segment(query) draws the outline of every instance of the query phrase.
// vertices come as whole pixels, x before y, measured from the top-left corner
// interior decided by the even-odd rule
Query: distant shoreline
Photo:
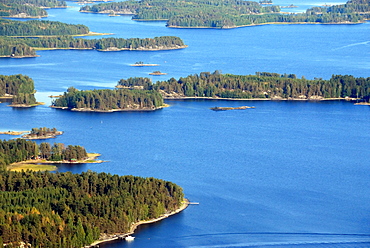
[[[366,22],[366,21],[362,22],[345,22],[331,23],[327,23],[307,22],[271,22],[265,23],[249,24],[237,26],[218,27],[198,26],[191,27],[181,26],[167,25],[168,28],[180,28],[187,29],[185,28],[192,29],[208,29],[206,28],[213,29],[230,29],[239,28],[256,26],[271,25],[299,25],[308,24],[308,25],[312,24],[331,25],[351,24],[362,24]]]
[[[118,109],[102,110],[98,110],[86,108],[76,108],[70,109],[67,107],[49,106],[52,108],[66,110],[68,110],[76,112],[94,112],[103,113],[122,112],[132,112],[149,111],[153,111],[158,110],[169,106],[165,104],[163,106],[151,108],[132,109]]]
[[[167,214],[164,214],[159,217],[155,219],[146,220],[137,222],[131,225],[129,232],[125,233],[121,233],[108,235],[102,237],[98,240],[89,245],[84,247],[84,248],[88,248],[99,247],[98,245],[102,243],[108,242],[120,239],[123,239],[128,236],[133,234],[137,228],[138,226],[146,224],[154,223],[176,214],[179,213],[184,210],[188,207],[190,203],[188,199],[184,198],[182,203],[180,207],[177,209]]]
[[[219,100],[240,101],[327,101],[344,100],[349,101],[358,100],[354,98],[314,98],[310,99],[290,98],[231,98],[211,97],[190,97],[180,96],[178,97],[163,97],[164,100],[195,100],[199,99],[210,100]]]

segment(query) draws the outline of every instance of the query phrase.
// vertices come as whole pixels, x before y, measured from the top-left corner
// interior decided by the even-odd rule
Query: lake
[[[6,103],[0,104],[0,131],[13,130],[29,130],[34,127],[55,127],[65,133],[50,141],[83,146],[90,152],[98,152],[106,163],[62,166],[58,170],[77,173],[89,170],[114,174],[162,178],[182,186],[187,198],[200,204],[190,206],[183,212],[158,223],[141,227],[137,231],[133,242],[114,242],[100,247],[283,247],[370,247],[370,174],[369,169],[370,147],[370,106],[355,106],[353,102],[339,101],[308,102],[304,101],[212,101],[199,100],[165,101],[171,106],[154,112],[77,113],[49,108],[51,95],[60,94],[70,86],[80,89],[113,88],[119,79],[146,75],[156,81],[207,71],[220,70],[224,73],[241,74],[253,74],[257,71],[291,73],[311,79],[318,76],[328,80],[333,74],[349,74],[358,77],[369,77],[370,68],[369,23],[354,25],[270,25],[224,30],[200,29],[167,29],[164,22],[133,22],[129,16],[117,17],[79,13],[77,4],[67,2],[74,8],[49,10],[50,16],[46,19],[87,25],[94,32],[111,32],[116,37],[149,37],[172,35],[181,37],[189,47],[183,50],[146,52],[48,51],[37,52],[42,57],[23,59],[0,59],[0,74],[24,74],[34,78],[37,100],[47,104],[29,109],[15,109],[8,107]],[[169,74],[163,76],[148,76],[154,68],[128,66],[137,61],[160,64],[159,70]],[[215,112],[208,109],[215,106],[236,107],[245,105],[257,107],[253,109]],[[295,1],[295,5],[313,5],[317,2]],[[292,2],[278,1],[282,5],[288,5]],[[9,139],[14,136],[2,135],[0,138]]]

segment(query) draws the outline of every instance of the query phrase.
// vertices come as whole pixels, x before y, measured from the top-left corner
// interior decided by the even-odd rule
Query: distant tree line
[[[4,37],[0,38],[0,56],[19,57],[36,56],[35,49],[39,48],[56,49],[95,49],[101,51],[112,49],[123,50],[160,50],[184,48],[186,46],[180,38],[172,36],[165,36],[150,38],[130,38],[126,39],[122,38],[113,38],[91,39],[74,38],[69,36],[57,36],[55,37],[25,38],[14,38]]]
[[[0,75],[0,97],[8,94],[13,96],[12,104],[24,104],[29,105],[36,104],[36,100],[34,96],[35,91],[34,87],[34,83],[32,79],[26,76],[19,74],[17,75],[12,75],[8,76],[4,75]]]
[[[309,80],[304,78],[298,79],[295,74],[283,74],[263,72],[257,72],[256,75],[243,75],[221,74],[218,70],[212,73],[205,72],[188,76],[177,80],[173,78],[166,81],[159,81],[154,84],[144,83],[145,82],[150,82],[146,79],[140,79],[120,80],[118,84],[128,85],[132,87],[136,85],[143,86],[143,90],[157,90],[166,97],[171,97],[174,92],[177,96],[184,97],[208,97],[231,98],[263,98],[308,99],[331,98],[342,98],[347,97],[356,98],[369,99],[370,95],[370,78],[358,78],[348,75],[334,75],[328,80],[319,79]]]
[[[47,12],[42,8],[50,8],[65,7],[67,6],[65,1],[53,0],[16,0],[18,1],[10,0],[0,0],[0,16],[8,17],[9,16],[16,16],[20,14],[24,14],[24,17],[36,17],[47,16]]]
[[[139,90],[119,89],[111,90],[109,89],[80,91],[72,87],[70,87],[67,92],[65,92],[63,96],[53,101],[51,106],[58,107],[66,107],[69,109],[77,109],[100,110],[106,111],[107,110],[132,110],[149,109],[151,110],[163,106],[163,97],[156,91],[145,91]]]
[[[256,2],[248,1],[231,0],[227,1],[211,0],[182,1],[168,0],[144,0],[142,1],[130,1],[105,3],[89,6],[84,6],[79,10],[97,13],[110,13],[121,14],[134,13],[133,20],[167,20],[167,26],[172,27],[200,27],[223,28],[231,28],[241,26],[271,23],[357,23],[369,19],[369,0],[352,0],[343,5],[338,5],[327,7],[315,7],[307,10],[306,13],[286,14],[279,13],[281,7],[272,5],[262,6]]]
[[[85,148],[78,146],[69,145],[66,147],[60,143],[55,143],[52,147],[48,142],[44,142],[39,145],[37,143],[23,139],[15,139],[7,141],[5,140],[0,140],[0,170],[4,169],[10,164],[40,157],[47,160],[54,161],[71,160],[73,159],[78,160],[82,160],[86,158],[87,154]]]
[[[31,47],[38,48],[66,48],[91,49],[104,50],[109,48],[128,49],[136,50],[137,49],[169,49],[174,48],[183,47],[184,45],[183,41],[179,38],[174,36],[165,36],[150,38],[130,38],[126,39],[122,38],[113,38],[91,39],[74,38],[69,36],[61,36],[57,37],[46,37],[30,39],[23,39],[17,38],[16,40],[27,45]]]
[[[79,24],[68,24],[56,21],[37,20],[23,21],[17,21],[5,19],[0,19],[0,36],[39,36],[62,35],[72,35],[89,34],[89,29],[87,26]]]
[[[181,187],[170,182],[152,178],[145,178],[130,176],[121,176],[88,171],[80,174],[64,173],[36,172],[26,171],[21,172],[1,171],[0,176],[0,244],[12,244],[17,248],[21,241],[34,247],[67,248],[83,247],[98,239],[101,233],[111,234],[118,233],[124,233],[128,231],[132,223],[157,217],[174,210],[180,206],[184,196]]]

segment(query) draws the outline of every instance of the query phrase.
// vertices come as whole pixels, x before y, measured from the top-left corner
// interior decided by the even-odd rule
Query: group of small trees
[[[61,143],[56,143],[52,146],[48,143],[44,142],[40,144],[39,149],[39,154],[42,159],[44,159],[52,161],[61,161],[68,160],[66,161],[81,160],[87,158],[87,153],[84,147],[78,146],[69,145],[66,147]]]
[[[66,148],[65,145],[61,143],[56,143],[52,146],[48,143],[44,142],[39,145],[33,141],[29,141],[22,139],[7,140],[0,140],[0,170],[5,168],[12,163],[19,162],[40,157],[47,160],[54,161],[59,161],[66,160],[70,161],[74,159],[79,160],[85,159],[87,157],[87,153],[84,147],[78,146],[68,145]]]

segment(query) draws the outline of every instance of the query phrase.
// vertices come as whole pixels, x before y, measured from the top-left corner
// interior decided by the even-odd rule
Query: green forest
[[[0,18],[0,36],[14,36],[18,37],[37,36],[45,36],[68,35],[75,35],[88,34],[90,29],[87,26],[79,24],[68,24],[57,21],[36,20],[24,21],[17,21],[5,19]]]
[[[326,98],[343,98],[348,97],[368,100],[370,96],[370,78],[358,78],[348,75],[333,75],[329,80],[319,79],[308,80],[303,77],[300,79],[293,74],[283,74],[263,72],[257,72],[256,75],[243,75],[221,74],[218,70],[212,73],[205,72],[188,76],[177,80],[173,78],[166,81],[159,81],[154,84],[149,83],[148,79],[134,78],[119,81],[118,85],[129,87],[140,86],[145,90],[155,90],[160,92],[165,98],[188,97],[202,97],[233,98],[250,99],[254,98],[271,99],[314,99],[318,100]]]
[[[94,111],[128,110],[156,110],[164,105],[162,96],[156,91],[131,90],[129,89],[116,89],[112,90],[108,89],[98,90],[92,90],[80,91],[72,87],[70,87],[64,95],[52,102],[52,107],[66,108],[71,109],[82,109]]]
[[[77,146],[70,145],[66,146],[61,143],[54,143],[53,146],[46,142],[42,142],[39,146],[37,143],[23,139],[15,139],[7,141],[5,140],[0,140],[0,170],[4,170],[7,166],[13,163],[33,159],[41,158],[49,161],[78,160],[82,160],[88,157],[85,148],[77,145]]]
[[[6,17],[33,18],[38,18],[47,16],[47,12],[43,8],[56,8],[67,7],[66,2],[57,0],[16,0],[18,1],[10,0],[0,0],[0,16]]]
[[[271,23],[358,23],[370,18],[369,17],[370,0],[355,0],[349,1],[345,4],[326,7],[315,7],[307,10],[306,13],[286,14],[280,13],[280,6],[272,5],[262,5],[256,2],[250,1],[228,0],[230,1],[210,0],[183,1],[167,0],[149,0],[137,1],[129,0],[129,1],[105,3],[83,6],[80,11],[87,12],[113,14],[133,14],[133,20],[167,20],[167,27],[198,27],[221,28],[232,28],[241,26]]]
[[[4,96],[8,95],[12,96],[12,105],[22,104],[29,105],[33,105],[37,103],[34,95],[35,91],[34,86],[34,81],[30,77],[19,74],[17,75],[12,75],[8,76],[4,75],[0,75],[0,97],[4,97]]]
[[[130,38],[126,39],[122,38],[112,38],[90,39],[76,38],[69,36],[55,36],[51,37],[23,38],[0,37],[0,56],[15,57],[25,57],[29,56],[31,57],[36,56],[35,50],[40,49],[91,49],[101,51],[135,50],[167,50],[185,48],[186,46],[180,38],[173,36],[165,36],[150,38]]]
[[[19,172],[1,171],[0,176],[0,247],[4,244],[17,244],[23,242],[37,248],[43,247],[70,248],[82,247],[89,244],[98,239],[101,233],[123,233],[129,230],[131,223],[158,217],[176,209],[181,205],[184,196],[181,188],[173,183],[153,178],[145,178],[130,176],[121,176],[88,171],[80,174],[64,173],[36,172],[27,171]]]

